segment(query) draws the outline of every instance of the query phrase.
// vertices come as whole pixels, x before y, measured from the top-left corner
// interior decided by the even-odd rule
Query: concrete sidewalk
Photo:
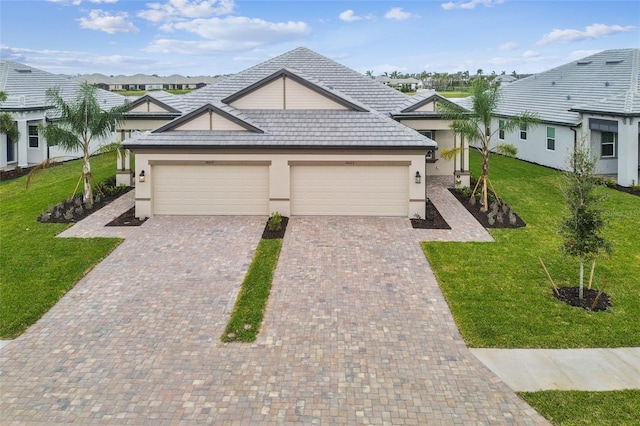
[[[565,390],[604,391],[627,389],[640,389],[640,348],[551,349],[476,349],[470,351],[511,388],[516,391]]]

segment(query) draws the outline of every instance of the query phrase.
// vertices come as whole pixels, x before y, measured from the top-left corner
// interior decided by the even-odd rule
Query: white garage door
[[[161,215],[267,215],[269,207],[269,166],[256,165],[158,165],[153,167],[154,202],[154,213]]]
[[[303,215],[353,215],[376,216],[408,216],[408,166],[328,165],[297,165],[291,167],[291,192],[292,214]]]

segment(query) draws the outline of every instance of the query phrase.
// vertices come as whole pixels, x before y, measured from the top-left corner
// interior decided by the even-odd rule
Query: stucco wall
[[[270,212],[277,211],[286,216],[290,215],[290,162],[310,162],[327,161],[345,164],[349,162],[363,163],[372,162],[379,164],[386,162],[408,162],[409,200],[407,198],[409,218],[418,213],[421,217],[425,217],[425,179],[419,184],[415,184],[415,172],[425,175],[424,151],[396,151],[392,152],[360,151],[331,152],[323,151],[306,151],[298,153],[283,151],[215,151],[145,150],[135,150],[136,158],[136,217],[147,217],[153,215],[153,166],[152,162],[193,162],[197,164],[219,161],[270,161],[269,179],[270,185]],[[138,176],[145,170],[145,182],[139,182]]]

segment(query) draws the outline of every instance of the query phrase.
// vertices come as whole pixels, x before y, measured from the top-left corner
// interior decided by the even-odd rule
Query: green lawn
[[[448,92],[442,91],[444,92],[436,92],[440,95],[446,98],[461,98],[470,96],[470,92],[466,92],[456,91]]]
[[[259,332],[271,287],[273,275],[277,264],[282,244],[282,239],[261,239],[256,250],[254,257],[243,282],[232,314],[221,340],[225,342],[237,341],[244,342],[253,342]]]
[[[605,234],[613,242],[614,254],[609,258],[601,258],[597,264],[595,277],[596,289],[607,279],[606,291],[612,298],[613,306],[606,312],[595,313],[566,305],[553,297],[550,284],[537,258],[542,257],[558,285],[577,285],[578,262],[564,257],[559,250],[558,222],[563,214],[564,200],[559,189],[561,178],[559,172],[510,158],[493,156],[490,161],[491,178],[497,191],[527,223],[526,228],[507,230],[491,230],[495,243],[423,243],[423,247],[465,341],[470,347],[542,348],[619,347],[640,345],[640,235],[640,197],[605,188],[600,189],[606,194],[605,207],[610,222]],[[472,173],[479,176],[479,155],[474,151],[471,155]]]
[[[0,182],[0,291],[0,338],[14,338],[35,322],[84,275],[119,244],[118,239],[82,239],[54,238],[58,233],[70,226],[63,224],[43,224],[36,221],[37,216],[53,205],[71,195],[78,181],[81,171],[81,161],[73,161],[43,171],[38,174],[29,189],[25,189],[26,176],[15,180]],[[92,158],[92,170],[97,182],[115,174],[115,160],[111,155]]]
[[[599,426],[640,425],[640,390],[625,390],[623,391],[601,392],[559,391],[549,391],[530,393],[519,393],[520,396],[551,422],[556,425],[577,426]]]

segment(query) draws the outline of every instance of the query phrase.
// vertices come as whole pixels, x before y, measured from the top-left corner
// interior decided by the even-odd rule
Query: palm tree
[[[59,88],[52,88],[47,91],[47,98],[56,112],[57,118],[47,126],[40,125],[39,130],[49,145],[57,145],[66,151],[82,150],[83,156],[83,164],[82,177],[84,185],[83,192],[83,203],[88,204],[93,204],[93,194],[91,182],[90,145],[93,138],[102,138],[110,136],[115,130],[128,106],[126,103],[106,111],[101,109],[97,97],[97,88],[84,81],[73,103],[67,102],[61,95]]]
[[[0,133],[6,134],[8,138],[15,142],[19,139],[19,133],[12,116],[6,112],[2,112],[0,115]],[[7,97],[6,93],[0,90],[0,103],[6,101]]]
[[[491,138],[499,131],[509,132],[517,129],[522,125],[533,126],[539,121],[535,115],[526,111],[522,114],[501,120],[501,126],[491,131],[491,121],[499,104],[500,96],[500,85],[485,77],[477,77],[471,84],[471,95],[472,105],[469,112],[456,104],[447,102],[438,102],[438,110],[445,119],[451,120],[450,128],[456,134],[460,135],[469,141],[479,143],[476,147],[481,154],[482,158],[481,175],[470,197],[474,198],[478,187],[482,183],[482,211],[488,211],[489,157],[490,153],[498,153],[514,157],[517,152],[516,147],[510,144],[504,143],[493,146]],[[459,147],[448,150],[443,150],[441,156],[446,159],[451,159],[463,149]]]

